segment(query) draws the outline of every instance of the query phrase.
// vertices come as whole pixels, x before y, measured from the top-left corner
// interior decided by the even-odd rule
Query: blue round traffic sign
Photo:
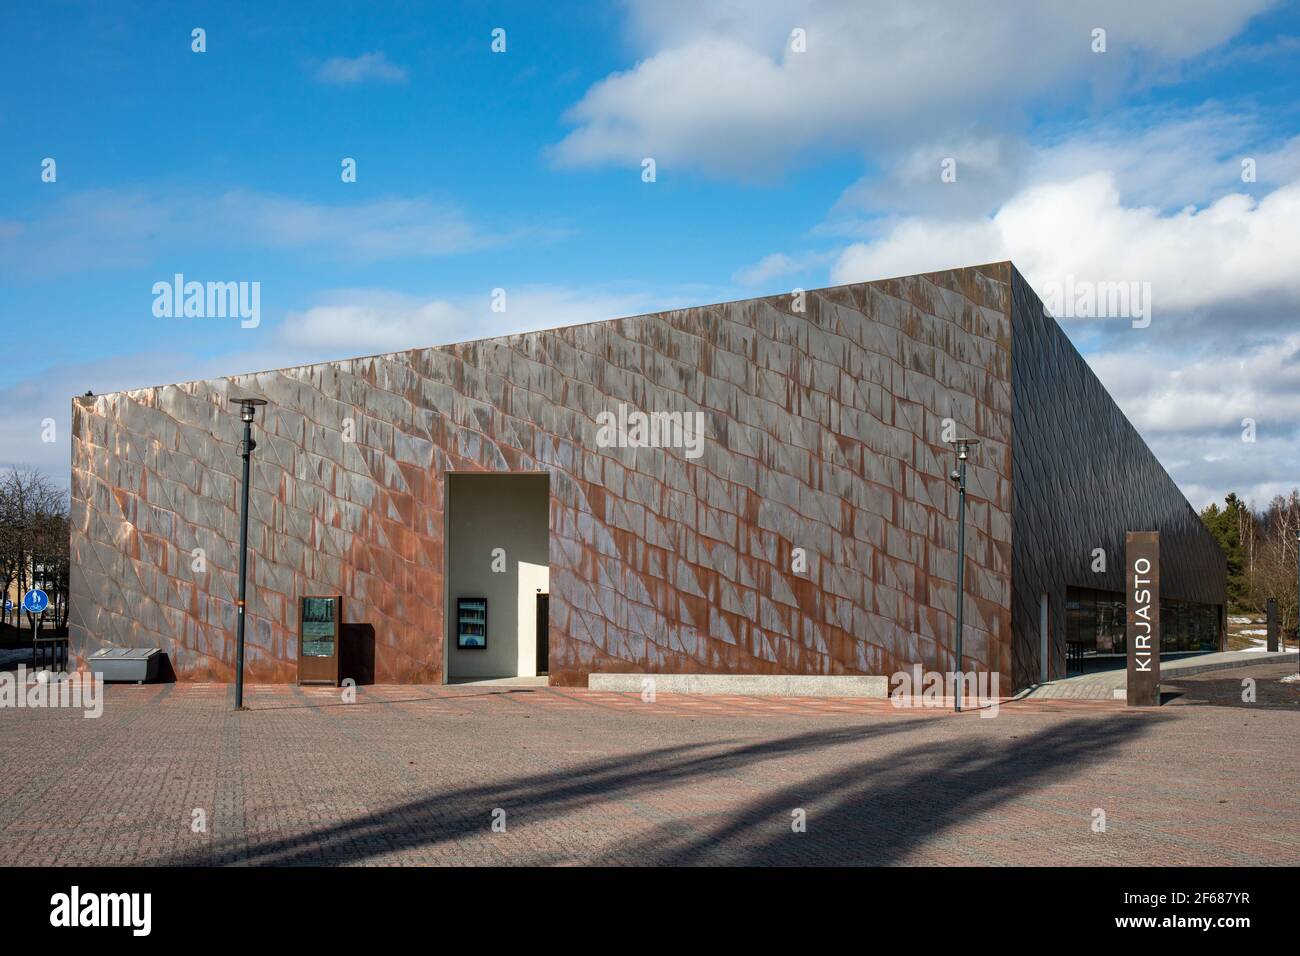
[[[47,594],[42,589],[31,589],[24,595],[23,604],[23,609],[32,614],[39,614],[44,612],[48,608],[49,602]]]

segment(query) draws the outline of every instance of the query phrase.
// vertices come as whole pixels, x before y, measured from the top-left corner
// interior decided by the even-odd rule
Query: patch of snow
[[[0,668],[21,663],[31,666],[32,662],[32,649],[29,643],[27,647],[0,649]]]

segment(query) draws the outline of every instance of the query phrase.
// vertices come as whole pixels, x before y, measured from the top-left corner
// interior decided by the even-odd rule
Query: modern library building
[[[70,644],[81,659],[104,647],[160,647],[178,680],[232,680],[236,661],[241,499],[241,399],[257,399],[250,459],[245,671],[250,682],[339,681],[346,671],[382,683],[422,683],[546,674],[554,685],[586,685],[593,675],[887,676],[914,667],[955,671],[959,513],[952,439],[969,437],[963,571],[963,670],[997,672],[1006,688],[1057,678],[1090,659],[1124,654],[1125,532],[1160,532],[1161,647],[1168,653],[1220,649],[1224,637],[1225,557],[1190,505],[1014,266],[1004,262],[406,351],[73,399]]]

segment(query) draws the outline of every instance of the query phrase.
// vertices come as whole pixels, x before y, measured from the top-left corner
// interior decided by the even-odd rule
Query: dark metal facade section
[[[786,295],[454,345],[78,399],[73,407],[72,641],[81,655],[103,646],[161,645],[181,678],[230,680],[234,658],[239,420],[226,407],[234,394],[269,400],[257,423],[249,534],[248,676],[253,682],[294,679],[299,595],[343,594],[346,623],[374,627],[376,681],[442,681],[444,653],[444,477],[448,471],[544,471],[550,474],[550,666],[555,683],[582,684],[592,671],[830,674],[888,674],[906,667],[952,668],[956,501],[942,419],[983,440],[970,468],[967,537],[967,665],[1010,673],[1012,412],[1009,265],[999,264],[808,292],[803,314]],[[687,458],[684,449],[599,447],[596,416],[624,405],[642,412],[703,412],[707,428],[702,457]],[[795,548],[807,554],[807,570],[795,570]]]
[[[1197,514],[1019,272],[1010,266],[1012,296],[1013,500],[1013,630],[1015,687],[1038,682],[1040,656],[1039,595],[1049,595],[1049,679],[1065,676],[1065,597],[1067,585],[1123,593],[1126,531],[1159,531],[1162,557],[1162,593],[1164,597],[1222,606],[1226,599],[1226,557]],[[1094,548],[1105,550],[1106,572],[1093,572]]]

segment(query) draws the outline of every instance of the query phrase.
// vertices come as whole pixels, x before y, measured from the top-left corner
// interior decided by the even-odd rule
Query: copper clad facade
[[[1010,684],[1017,669],[1013,620],[1013,472],[1013,292],[1020,280],[1009,262],[809,292],[801,314],[788,294],[465,343],[73,400],[71,639],[79,655],[103,646],[161,645],[181,679],[228,680],[232,677],[238,529],[239,422],[229,398],[253,394],[270,402],[257,422],[251,503],[248,680],[295,679],[298,595],[342,594],[345,621],[374,628],[376,681],[437,682],[444,679],[444,502],[448,472],[545,472],[550,474],[550,674],[554,683],[584,684],[590,672],[889,674],[913,664],[950,670],[955,593],[956,500],[943,419],[983,441],[969,468],[966,667],[996,670]],[[621,405],[632,411],[704,413],[705,439],[698,459],[682,448],[601,447],[596,416]]]

